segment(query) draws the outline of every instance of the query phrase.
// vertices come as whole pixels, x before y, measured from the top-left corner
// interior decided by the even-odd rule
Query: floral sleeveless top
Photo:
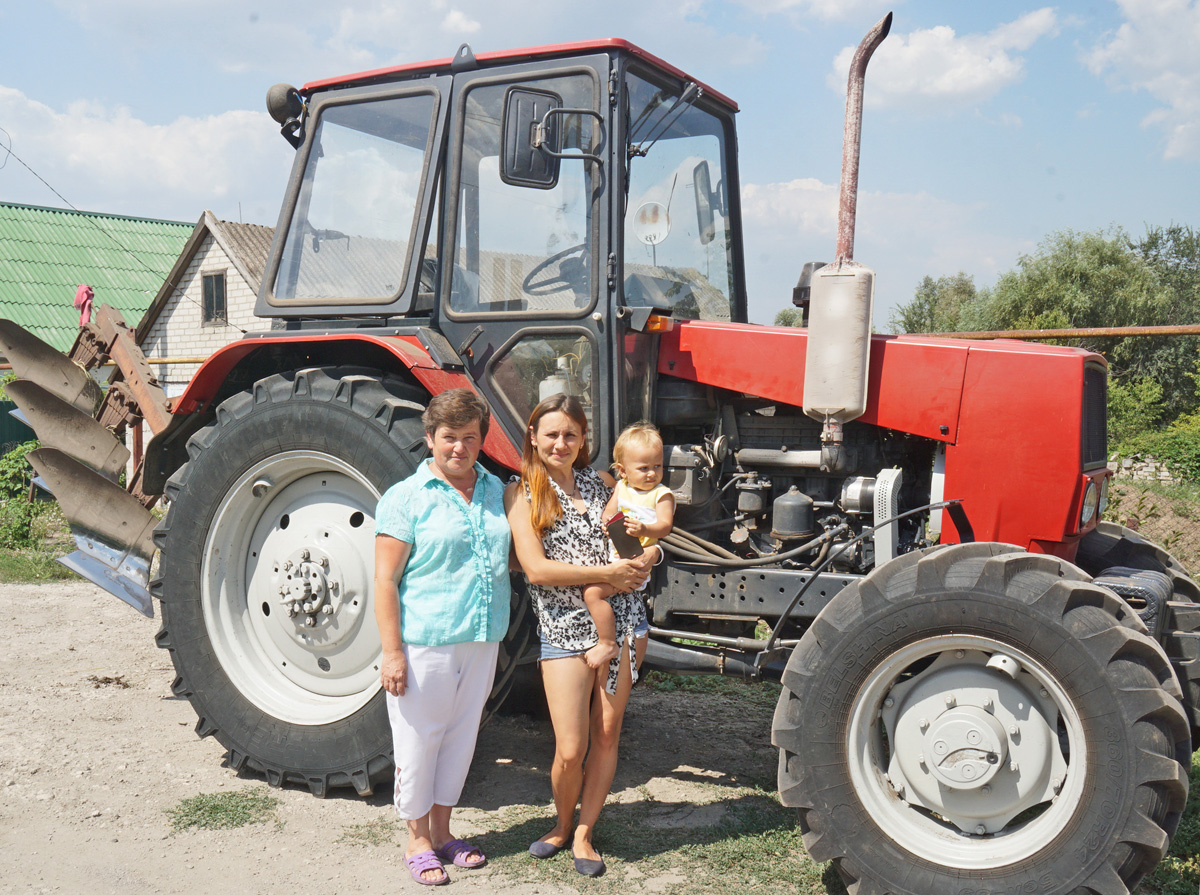
[[[579,495],[587,504],[587,513],[581,513],[565,492],[551,479],[551,484],[561,504],[562,516],[543,534],[542,545],[548,559],[580,566],[600,566],[609,563],[607,536],[603,526],[603,511],[611,493],[598,472],[590,468],[575,471],[575,480]],[[586,650],[597,643],[598,633],[584,602],[582,586],[550,587],[529,583],[529,591],[538,620],[540,640],[568,652]],[[646,619],[645,605],[637,593],[614,594],[609,600],[616,620],[617,640],[619,644],[628,642],[632,676],[635,682],[638,676],[633,646],[633,630]],[[615,693],[619,664],[619,656],[610,662],[606,691]]]

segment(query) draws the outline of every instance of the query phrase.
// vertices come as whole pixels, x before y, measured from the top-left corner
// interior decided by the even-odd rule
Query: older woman
[[[394,799],[397,812],[407,822],[409,837],[404,859],[414,880],[427,886],[448,883],[447,862],[471,870],[487,862],[480,848],[450,835],[451,810],[460,797],[475,747],[483,706],[493,683],[499,642],[508,628],[510,599],[509,576],[510,531],[503,509],[503,484],[476,462],[491,419],[487,405],[470,389],[455,389],[434,396],[423,416],[426,442],[433,455],[409,477],[389,489],[379,501],[376,526],[375,603],[382,648],[381,677],[392,727],[396,769]]]
[[[645,652],[647,626],[644,606],[639,596],[628,593],[645,581],[658,548],[651,547],[638,559],[609,562],[602,513],[615,481],[610,475],[588,468],[587,418],[577,398],[557,394],[541,402],[531,414],[523,450],[521,479],[506,490],[505,500],[517,557],[529,581],[542,639],[540,664],[556,742],[551,779],[558,821],[552,830],[531,845],[529,851],[536,858],[548,858],[570,844],[576,870],[587,876],[600,876],[606,866],[593,844],[593,831],[614,776],[623,717],[638,664]],[[609,599],[615,616],[620,654],[598,670],[589,667],[583,655],[599,639],[582,594],[584,584],[604,582],[619,592]]]

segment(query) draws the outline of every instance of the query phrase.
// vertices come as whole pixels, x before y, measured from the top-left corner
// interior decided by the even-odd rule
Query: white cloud
[[[1053,8],[1044,8],[1026,14],[987,33],[958,35],[949,25],[917,30],[905,35],[892,34],[879,48],[869,64],[865,102],[874,106],[902,107],[927,111],[972,104],[987,99],[1024,77],[1024,59],[1019,55],[1040,39],[1058,33],[1058,18]],[[847,76],[855,47],[848,47],[839,52],[828,80],[829,86],[839,92],[845,92]]]
[[[198,118],[180,117],[166,124],[149,124],[122,107],[104,108],[81,102],[59,111],[29,98],[17,90],[0,86],[0,120],[4,121],[13,152],[74,205],[80,209],[187,220],[197,219],[204,208],[211,208],[221,217],[237,219],[240,202],[244,219],[273,224],[292,154],[265,113],[238,111]],[[0,193],[8,200],[60,207],[62,201],[11,158],[0,172]]]
[[[1200,39],[1200,3],[1195,0],[1117,0],[1125,19],[1124,23],[1088,53],[1084,59],[1094,74],[1108,74],[1114,84],[1147,92],[1163,105],[1143,119],[1143,125],[1161,128],[1165,134],[1164,158],[1200,159],[1200,55],[1195,51]]]
[[[477,20],[471,18],[459,10],[455,9],[449,12],[444,19],[441,26],[443,31],[459,34],[472,34],[478,32],[482,26]]]
[[[752,33],[709,24],[708,15],[717,5],[711,0],[613,0],[602,4],[587,0],[563,0],[549,17],[543,0],[452,0],[348,0],[334,5],[322,0],[256,0],[253,17],[242,0],[211,0],[204,4],[164,3],[160,0],[53,0],[84,26],[114,44],[142,49],[172,45],[180,55],[196,54],[215,59],[223,71],[264,71],[272,81],[287,79],[302,82],[395,64],[450,57],[462,38],[469,37],[476,52],[594,39],[599,37],[640,35],[650,52],[676,61],[705,80],[715,68],[758,63],[764,54],[764,43]]]
[[[881,16],[896,4],[892,0],[735,0],[740,5],[760,14],[784,13],[790,15],[799,25],[805,18],[814,17],[822,21],[843,20],[864,20],[874,14]]]
[[[883,330],[893,309],[911,300],[921,277],[951,275],[963,269],[975,276],[978,285],[986,285],[1015,262],[1020,253],[1033,250],[1033,242],[992,231],[984,208],[955,203],[926,193],[859,192],[854,258],[876,271],[875,321],[877,329]],[[769,324],[779,310],[790,306],[791,291],[805,261],[833,261],[836,241],[838,186],[810,178],[778,183],[744,185],[742,190],[750,319]]]

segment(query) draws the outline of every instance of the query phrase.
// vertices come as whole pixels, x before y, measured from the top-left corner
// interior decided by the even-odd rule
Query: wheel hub
[[[994,716],[975,706],[965,706],[952,709],[943,714],[928,728],[923,752],[933,775],[944,785],[957,790],[976,789],[988,783],[1000,770],[1002,761],[1007,755],[1007,743],[1004,730]]]
[[[942,651],[928,667],[894,685],[885,697],[880,715],[892,749],[886,777],[891,789],[903,802],[938,813],[964,832],[975,835],[999,833],[1020,812],[1053,798],[1066,777],[1067,762],[1058,735],[1059,710],[1050,695],[1014,658],[998,653],[962,649]]]
[[[337,597],[341,589],[339,580],[330,574],[331,560],[326,554],[314,557],[308,548],[301,548],[282,560],[276,560],[273,564],[273,584],[277,583],[277,588],[288,617],[294,619],[299,627],[313,628],[322,623],[330,623],[343,606]]]

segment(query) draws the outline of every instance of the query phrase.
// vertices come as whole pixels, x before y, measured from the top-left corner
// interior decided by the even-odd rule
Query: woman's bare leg
[[[551,780],[557,816],[556,826],[540,839],[559,847],[569,844],[583,779],[583,764],[588,748],[589,722],[589,704],[596,673],[588,667],[582,655],[542,661],[541,666],[544,687],[555,737],[555,755],[551,770]]]
[[[592,672],[593,697],[590,715],[591,747],[582,783],[579,822],[575,829],[573,850],[576,857],[594,860],[601,858],[592,842],[594,828],[609,792],[615,774],[621,728],[632,685],[628,654],[628,642],[622,645],[619,670],[615,694],[608,694],[604,689],[609,669],[605,668]],[[634,640],[639,668],[648,642],[645,637]]]

